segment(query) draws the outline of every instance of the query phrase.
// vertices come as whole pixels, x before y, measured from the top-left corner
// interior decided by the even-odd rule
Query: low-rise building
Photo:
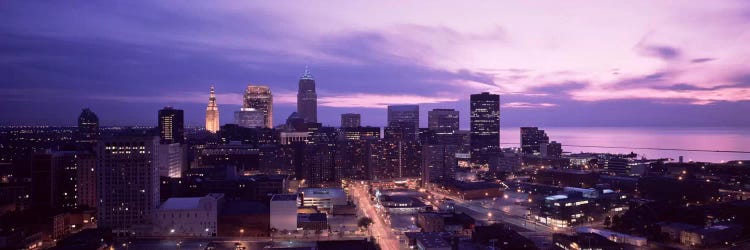
[[[313,213],[309,214],[297,214],[297,227],[306,230],[327,230],[328,228],[327,217],[325,213]]]
[[[426,250],[448,250],[452,249],[450,242],[447,240],[452,236],[448,233],[428,232],[406,232],[405,235],[408,241],[408,245],[413,249]]]
[[[303,188],[298,191],[302,199],[300,206],[315,206],[319,209],[328,211],[335,206],[340,205],[347,205],[347,198],[346,194],[342,188]]]
[[[536,219],[541,223],[557,227],[567,227],[585,221],[590,208],[593,203],[587,198],[583,197],[581,193],[574,192],[567,194],[561,194],[545,197],[543,201],[538,215],[536,215]]]
[[[716,225],[703,228],[689,229],[681,232],[680,237],[680,242],[685,245],[702,247],[718,245],[738,239],[742,233],[742,227],[737,225]]]
[[[203,197],[193,197],[171,198],[164,202],[155,212],[153,234],[159,236],[217,236],[217,226],[218,211],[224,195],[214,193]]]
[[[469,182],[455,181],[451,181],[440,184],[439,188],[455,196],[465,200],[482,199],[492,198],[497,197],[503,197],[503,187],[497,183],[485,182]]]
[[[294,194],[274,194],[270,202],[270,225],[271,229],[279,230],[296,230],[298,225],[297,220],[297,205],[299,201],[298,195]]]

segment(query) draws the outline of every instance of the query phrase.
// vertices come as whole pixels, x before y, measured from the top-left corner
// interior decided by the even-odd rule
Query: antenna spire
[[[305,71],[303,77],[302,75],[302,79],[313,79],[313,77],[311,73],[310,68],[307,64],[305,67]]]

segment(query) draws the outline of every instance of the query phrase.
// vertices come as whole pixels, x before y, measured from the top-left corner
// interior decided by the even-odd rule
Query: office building
[[[320,210],[324,210],[329,211],[335,206],[347,205],[347,196],[345,192],[342,188],[303,188],[298,191],[299,195],[300,193],[302,205],[300,206],[312,206],[316,207]]]
[[[438,133],[452,133],[459,130],[459,111],[452,109],[434,109],[428,112],[428,128]]]
[[[422,146],[420,142],[416,140],[408,141],[397,141],[384,139],[371,142],[367,144],[368,168],[370,172],[370,177],[374,180],[388,180],[413,177],[420,177],[422,170]]]
[[[500,99],[499,95],[491,94],[487,92],[482,92],[484,93],[471,95],[470,100],[470,111],[471,151],[472,163],[477,164],[482,164],[486,163],[486,159],[485,155],[497,152],[499,151],[500,139],[499,131],[500,129]]]
[[[546,157],[557,158],[561,157],[562,153],[563,153],[561,144],[555,141],[551,141],[553,142],[545,143],[541,143],[540,146],[540,153],[542,157]]]
[[[236,124],[242,127],[249,128],[262,128],[266,126],[266,117],[265,113],[261,110],[256,109],[252,108],[246,108],[242,107],[240,111],[235,111],[234,115]]]
[[[526,154],[539,155],[541,154],[541,150],[540,145],[549,143],[549,138],[543,129],[542,131],[536,127],[520,127],[520,144],[522,153]]]
[[[216,101],[215,90],[212,84],[210,88],[210,92],[209,101],[206,110],[206,122],[205,126],[206,130],[210,132],[215,133],[219,130],[219,110]]]
[[[175,109],[171,107],[166,107],[158,111],[158,122],[160,134],[160,143],[166,144],[175,143],[184,143],[184,114],[183,110]]]
[[[273,128],[273,99],[271,91],[268,86],[264,86],[248,85],[245,91],[243,101],[243,107],[242,111],[252,111],[254,110],[262,112],[263,116],[262,123],[263,125],[259,127]]]
[[[419,105],[389,105],[387,109],[387,120],[388,126],[395,126],[392,124],[408,122],[414,126],[414,132],[418,131],[419,123]]]
[[[95,146],[100,135],[99,132],[99,121],[98,117],[94,112],[87,108],[82,110],[82,111],[78,118],[78,124],[76,136],[76,141],[78,145],[79,149],[87,151],[92,151]]]
[[[549,196],[544,198],[539,214],[535,216],[537,221],[543,224],[556,227],[566,227],[586,222],[591,214],[591,208],[594,204],[588,198],[584,197],[582,193],[576,192],[570,192],[568,193]]]
[[[303,118],[304,122],[309,123],[317,123],[317,96],[315,88],[315,81],[309,69],[310,68],[306,68],[304,75],[300,78],[299,83],[299,87],[297,97],[297,113]]]
[[[159,175],[165,177],[174,178],[178,178],[182,176],[182,173],[186,165],[186,159],[185,155],[186,151],[185,147],[181,144],[177,143],[172,143],[170,144],[160,144],[158,148],[158,161]]]
[[[302,165],[302,178],[306,180],[308,186],[315,187],[327,186],[327,184],[340,182],[341,176],[341,170],[335,163],[337,153],[335,144],[321,143],[312,143],[304,146],[304,153]]]
[[[154,236],[191,237],[209,237],[217,235],[218,213],[224,198],[224,194],[212,193],[202,197],[189,197],[169,198],[155,211],[153,233]]]
[[[372,139],[380,139],[380,127],[342,127],[340,133],[344,140],[355,140],[353,141]]]
[[[48,151],[40,154],[35,154],[32,159],[31,170],[32,175],[31,196],[34,207],[47,209],[54,208],[75,208],[77,203],[76,196],[76,183],[77,172],[76,151]]]
[[[90,153],[78,153],[76,157],[76,177],[77,185],[76,187],[77,191],[76,193],[77,205],[81,207],[86,207],[93,208],[98,206],[97,195],[96,164],[96,157]]]
[[[419,137],[419,129],[415,126],[413,121],[396,121],[388,123],[390,124],[384,128],[384,139],[391,141],[417,141]]]
[[[101,139],[98,145],[97,166],[96,170],[98,183],[97,192],[99,202],[98,207],[98,219],[97,226],[103,228],[111,228],[115,234],[125,236],[148,233],[151,231],[149,226],[143,226],[151,223],[153,214],[159,205],[159,194],[160,188],[159,183],[158,152],[159,138],[150,136],[115,136]]]
[[[341,128],[347,128],[360,127],[361,125],[361,114],[347,113],[341,115]]]
[[[458,149],[458,145],[424,145],[422,152],[423,153],[422,160],[422,178],[425,183],[438,183],[453,179],[457,167],[456,154]]]
[[[271,199],[269,207],[270,207],[270,225],[271,229],[275,229],[277,231],[292,231],[296,230],[298,225],[297,218],[297,209],[300,202],[299,198],[297,194],[274,194]]]

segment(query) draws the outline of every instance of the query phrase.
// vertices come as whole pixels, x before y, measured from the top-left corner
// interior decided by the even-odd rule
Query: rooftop
[[[408,233],[407,237],[414,239],[425,248],[447,248],[451,246],[443,237],[439,232],[421,232],[419,233]]]
[[[160,208],[162,210],[187,210],[196,209],[199,207],[199,203],[202,197],[186,197],[182,198],[170,198],[163,203]]]
[[[305,222],[325,222],[327,221],[327,217],[325,213],[315,213],[307,214],[302,213],[298,214],[298,221]]]
[[[299,193],[303,195],[303,197],[308,198],[319,198],[317,199],[326,198],[335,198],[346,197],[345,191],[341,188],[304,188],[299,190]]]
[[[271,201],[290,201],[295,200],[296,202],[298,195],[296,194],[274,194],[271,199]]]

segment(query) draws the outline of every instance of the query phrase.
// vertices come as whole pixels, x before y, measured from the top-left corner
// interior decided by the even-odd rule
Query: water
[[[679,156],[683,156],[685,161],[719,162],[733,160],[750,160],[750,128],[733,127],[689,128],[651,127],[640,128],[636,127],[549,127],[540,129],[545,130],[550,139],[562,143],[564,151],[573,153],[584,152],[628,153],[633,152],[648,158],[671,158],[677,160]],[[520,129],[516,127],[501,129],[501,142],[504,147],[510,147],[517,146],[520,140]],[[742,151],[742,153],[734,152],[717,152],[687,151],[681,149],[719,151]],[[578,147],[581,146],[592,146],[615,147],[609,148]],[[630,149],[632,148],[649,148],[647,149]],[[671,150],[656,150],[656,148],[663,149]]]

